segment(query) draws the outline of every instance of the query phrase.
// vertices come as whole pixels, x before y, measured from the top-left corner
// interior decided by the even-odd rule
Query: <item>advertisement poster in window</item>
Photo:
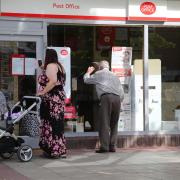
[[[97,45],[96,43],[97,50],[104,50],[111,49],[112,45],[113,46],[115,38],[115,28],[111,27],[97,27],[96,29],[97,39],[97,43],[96,41]]]
[[[125,97],[121,105],[121,110],[119,122],[118,127],[118,131],[127,131],[131,130],[131,88],[131,83],[132,71],[131,67],[132,57],[132,47],[112,47],[111,66],[112,70],[119,78],[123,87],[125,95]]]
[[[66,97],[69,99],[71,96],[71,49],[68,47],[49,47],[47,48],[52,49],[56,50],[56,51],[58,55],[58,59],[65,69],[66,75],[66,83],[64,89],[66,93]]]

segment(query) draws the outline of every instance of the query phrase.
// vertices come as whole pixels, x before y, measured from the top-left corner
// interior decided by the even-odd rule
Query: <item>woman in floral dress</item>
[[[38,79],[40,86],[38,94],[42,99],[42,101],[40,111],[41,122],[40,133],[40,140],[39,144],[40,148],[44,151],[44,155],[53,158],[66,157],[66,141],[64,135],[64,116],[65,98],[65,94],[64,89],[66,74],[65,76],[65,71],[62,65],[58,62],[58,58],[57,53],[54,49],[47,49],[46,51],[46,55],[45,60],[44,69]]]

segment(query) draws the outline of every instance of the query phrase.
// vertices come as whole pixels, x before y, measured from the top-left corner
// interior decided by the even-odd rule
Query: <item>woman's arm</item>
[[[46,85],[46,87],[42,90],[44,91],[39,92],[38,95],[43,95],[50,91],[55,86],[57,82],[57,75],[58,69],[57,65],[52,63],[53,64],[48,64],[46,70],[46,74],[49,80],[49,81]]]

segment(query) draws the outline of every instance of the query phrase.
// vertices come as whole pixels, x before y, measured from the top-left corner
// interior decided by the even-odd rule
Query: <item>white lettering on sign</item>
[[[122,47],[112,47],[112,50],[113,52],[118,51],[122,51]]]
[[[68,55],[68,51],[64,49],[60,51],[60,54],[64,56]]]
[[[148,15],[154,14],[156,10],[156,5],[154,3],[150,2],[143,2],[140,6],[140,10],[143,14]]]
[[[69,3],[63,4],[54,3],[52,4],[53,8],[57,8],[68,9],[80,9],[80,6],[73,3],[67,4]]]

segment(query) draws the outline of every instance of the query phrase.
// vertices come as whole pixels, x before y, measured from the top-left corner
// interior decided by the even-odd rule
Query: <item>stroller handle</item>
[[[38,96],[24,96],[23,95],[22,100],[27,99],[32,99],[36,100],[36,103],[41,104],[41,98]]]

